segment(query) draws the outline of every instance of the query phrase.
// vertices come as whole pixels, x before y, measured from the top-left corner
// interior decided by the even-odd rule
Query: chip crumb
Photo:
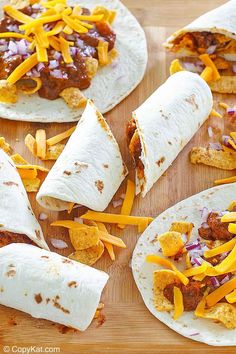
[[[85,107],[87,100],[85,96],[83,94],[79,89],[74,87],[69,87],[71,88],[67,88],[62,91],[59,96],[63,98],[69,107],[73,109]]]

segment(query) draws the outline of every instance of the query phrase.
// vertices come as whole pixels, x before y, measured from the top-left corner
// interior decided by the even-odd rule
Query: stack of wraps
[[[119,147],[105,119],[90,100],[89,100],[81,119],[79,122],[75,131],[70,138],[65,148],[46,178],[37,195],[37,200],[39,204],[46,208],[59,211],[68,209],[70,203],[76,203],[87,207],[97,211],[103,211],[108,205],[127,173],[126,165],[123,162]]]
[[[141,193],[143,198],[154,184],[172,163],[177,156],[207,118],[212,109],[213,101],[212,95],[209,87],[206,83],[199,75],[183,71],[173,75],[161,86],[138,108],[132,113],[132,118],[127,127],[127,136],[129,145],[129,149],[134,159],[136,167],[136,194]]]
[[[13,162],[10,158],[4,151],[0,149],[0,201],[1,199],[0,208],[0,246],[3,246],[9,243],[18,242],[29,243],[33,243],[42,248],[49,249],[46,243],[40,226],[34,215],[26,192],[21,179]]]

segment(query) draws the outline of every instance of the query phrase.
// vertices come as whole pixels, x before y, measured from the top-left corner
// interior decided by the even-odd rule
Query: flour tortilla
[[[133,113],[141,143],[142,151],[140,158],[144,166],[144,178],[140,180],[136,174],[136,194],[141,192],[144,197],[154,184],[172,163],[177,156],[207,118],[212,109],[213,101],[212,95],[208,85],[200,76],[186,71],[182,71],[173,75],[161,86],[137,109]]]
[[[79,123],[75,131],[70,138],[64,150],[47,176],[38,193],[36,199],[42,206],[51,210],[67,210],[69,206],[69,202],[80,204],[97,211],[103,211],[108,205],[127,173],[127,169],[123,162],[119,147],[107,123],[91,101],[88,101],[87,106]]]
[[[15,167],[13,162],[5,152],[0,149],[0,225],[0,231],[7,231],[13,233],[21,234],[25,235],[41,248],[49,249],[46,243],[40,226],[33,212],[26,192],[20,177]]]
[[[92,9],[98,4],[117,11],[117,16],[112,26],[117,36],[116,47],[119,53],[119,57],[110,65],[100,69],[96,75],[92,80],[91,85],[88,89],[82,91],[85,96],[92,99],[102,113],[109,111],[132,92],[142,79],[146,68],[147,60],[147,48],[145,35],[143,30],[136,19],[120,1],[116,0],[83,0],[78,2],[82,6]],[[65,122],[78,121],[84,109],[70,109],[62,98],[53,101],[41,98],[36,94],[29,96],[22,94],[16,104],[0,104],[0,117],[13,120],[49,123],[50,122],[57,122],[61,123]],[[77,0],[69,0],[67,4],[72,6],[78,4]],[[1,6],[6,2],[0,1]]]
[[[88,327],[92,320],[99,303],[102,291],[108,280],[108,275],[104,272],[100,271],[64,257],[56,253],[43,250],[31,245],[21,244],[11,244],[0,249],[0,282],[2,290],[0,293],[0,304],[20,310],[25,312],[36,318],[41,318],[53,321],[83,331]]]
[[[206,31],[212,33],[217,33],[225,35],[233,39],[236,39],[236,0],[232,0],[227,2],[221,6],[214,9],[204,14],[186,26],[176,32],[169,37],[164,44],[167,49],[171,49],[174,40],[178,37],[189,32],[201,32]],[[194,53],[186,48],[181,48],[176,54],[180,56],[196,56],[198,53]],[[224,53],[218,54],[228,60],[232,61],[236,60],[236,54],[232,53],[227,53],[227,49]]]
[[[193,312],[186,312],[176,321],[173,320],[171,313],[157,311],[153,303],[153,271],[157,269],[164,269],[160,266],[146,263],[145,259],[148,254],[156,254],[162,256],[158,242],[153,241],[156,236],[166,232],[174,221],[182,221],[193,222],[195,226],[190,241],[196,240],[201,222],[200,210],[204,207],[220,211],[225,210],[233,199],[236,192],[236,183],[227,185],[215,187],[202,192],[189,198],[184,200],[163,212],[155,219],[140,237],[133,253],[132,262],[132,268],[134,279],[146,305],[150,312],[159,320],[178,333],[193,340],[194,340],[217,346],[231,346],[236,345],[236,329],[231,330],[227,329],[222,325],[215,323],[211,320],[195,317]],[[178,268],[182,265],[175,263]]]

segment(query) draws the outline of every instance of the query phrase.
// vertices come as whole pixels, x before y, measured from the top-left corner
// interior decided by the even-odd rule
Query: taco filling
[[[221,323],[228,329],[236,328],[236,279],[235,275],[236,269],[236,221],[235,202],[232,202],[226,211],[209,211],[204,207],[201,211],[202,222],[198,232],[198,238],[194,241],[191,240],[191,235],[194,225],[190,223],[181,221],[174,222],[166,233],[159,235],[157,239],[163,256],[153,254],[146,257],[146,262],[153,263],[168,269],[159,269],[154,271],[153,276],[154,288],[153,286],[154,306],[159,311],[173,311],[173,319],[176,320],[186,312],[193,311],[196,317],[208,318]]]
[[[128,123],[126,129],[127,142],[128,144],[129,150],[134,162],[137,173],[137,176],[139,180],[143,179],[144,177],[144,166],[140,158],[141,156],[142,150],[140,138],[138,132],[134,118],[132,118]]]
[[[3,247],[9,244],[14,243],[23,243],[32,244],[36,245],[29,239],[29,237],[24,234],[20,234],[7,231],[1,231],[0,234],[0,247]]]
[[[9,5],[3,7],[4,15],[0,23],[0,80],[4,80],[6,87],[16,87],[17,91],[23,91],[26,95],[38,92],[39,96],[53,101],[61,95],[68,104],[68,95],[72,99],[82,90],[87,89],[100,67],[110,64],[118,53],[115,48],[116,35],[112,29],[111,24],[115,17],[115,12],[99,5],[91,11],[78,5],[70,7],[66,4],[66,0],[52,0],[45,2],[34,2],[19,10]],[[82,107],[86,101],[82,93],[79,98]]]

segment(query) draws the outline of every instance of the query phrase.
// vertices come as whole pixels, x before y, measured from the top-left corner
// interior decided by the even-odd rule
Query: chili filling
[[[229,240],[231,239],[235,236],[228,231],[228,227],[229,223],[226,222],[222,223],[221,220],[221,216],[216,212],[210,212],[207,219],[207,223],[208,227],[200,227],[198,230],[199,234],[203,239],[212,240]]]
[[[13,233],[11,232],[5,231],[1,231],[0,234],[0,247],[2,247],[12,243],[18,243],[35,244],[24,234]]]
[[[37,64],[30,72],[26,73],[26,78],[39,77],[42,82],[42,86],[38,92],[41,97],[52,100],[58,98],[60,93],[66,88],[73,87],[83,90],[90,86],[92,78],[90,73],[89,64],[91,67],[91,58],[98,59],[98,52],[97,47],[100,41],[108,43],[108,51],[111,51],[114,47],[116,39],[116,35],[113,31],[108,22],[96,22],[93,27],[86,33],[78,33],[74,31],[69,35],[61,32],[60,36],[64,37],[67,41],[71,41],[75,44],[70,49],[70,53],[74,63],[68,64],[64,63],[61,53],[55,50],[51,47],[47,50],[48,58],[48,62]],[[10,42],[17,45],[21,40],[17,38],[5,38],[0,40],[0,80],[7,79],[17,66],[18,66],[34,52],[29,48],[30,44],[27,40],[23,40],[25,44],[20,53],[9,47]],[[0,22],[0,33],[7,32],[16,32],[20,34],[19,25],[23,25],[4,13],[4,16]],[[23,13],[34,18],[43,12],[42,8],[36,8],[32,5],[20,10]],[[56,24],[56,22],[52,22],[46,25],[49,32]],[[90,11],[86,8],[82,8],[82,15],[91,15]]]
[[[130,153],[133,158],[137,172],[138,178],[140,179],[144,178],[144,166],[140,158],[142,150],[140,138],[138,132],[136,128],[136,124],[133,118],[128,122],[126,129],[126,133],[128,145]]]
[[[213,52],[221,51],[231,46],[235,43],[235,40],[228,37],[224,35],[217,33],[212,33],[205,31],[201,32],[189,32],[183,35],[176,38],[173,43],[174,44],[171,50],[175,52],[183,48],[186,48],[193,52],[196,52],[200,54],[207,52],[208,48],[214,49]],[[215,46],[215,48],[212,47]],[[213,53],[208,53],[211,54]]]

